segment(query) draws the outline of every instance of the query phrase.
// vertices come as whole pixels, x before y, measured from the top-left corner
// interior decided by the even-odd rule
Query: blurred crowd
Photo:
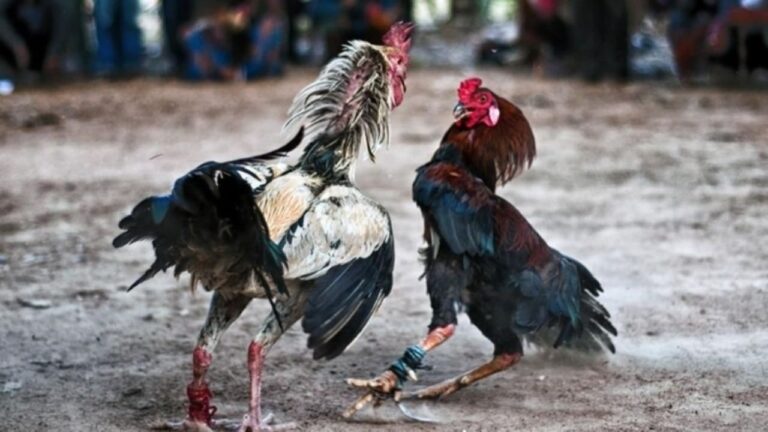
[[[622,81],[629,78],[631,35],[644,17],[654,16],[667,23],[667,37],[677,74],[684,81],[717,66],[747,77],[757,70],[768,72],[768,0],[521,0],[521,41],[529,50],[530,62],[540,61],[557,73],[574,73],[589,81],[608,79]],[[634,41],[634,45],[643,45],[641,41]]]
[[[709,63],[747,75],[757,70],[768,70],[768,0],[686,0],[670,14],[669,35],[679,75],[684,79],[690,78]]]
[[[281,74],[287,60],[321,60],[335,55],[345,41],[355,38],[378,41],[389,26],[399,19],[408,19],[412,6],[408,0],[159,0],[158,9],[162,26],[164,56],[168,64],[167,73],[192,80],[245,80]],[[139,23],[141,8],[152,2],[136,0],[0,0],[0,80],[35,80],[86,74],[107,77],[130,77],[147,71],[142,29]],[[302,27],[307,27],[308,20],[315,36],[301,45],[297,37]]]
[[[621,0],[523,0],[521,4],[521,27],[522,41],[532,50],[527,54],[532,57],[547,56],[548,65],[558,74],[572,72],[589,81],[597,81],[603,79],[627,80],[629,73],[629,17],[628,2]]]
[[[32,82],[70,76],[128,77],[146,73],[162,73],[192,80],[248,80],[281,74],[287,61],[320,64],[337,54],[345,42],[353,38],[377,42],[392,23],[399,20],[413,20],[415,0],[0,0],[0,82]],[[516,40],[511,45],[524,48],[527,63],[543,66],[559,75],[577,75],[588,81],[611,80],[623,81],[631,76],[630,59],[634,42],[632,34],[645,16],[656,16],[667,25],[668,41],[678,75],[685,80],[713,63],[749,76],[755,70],[768,68],[768,0],[451,0],[451,14],[447,23],[481,23],[491,3],[509,3],[517,24]],[[156,11],[162,37],[162,53],[153,52],[148,55],[145,18],[148,10]],[[480,60],[492,60],[503,53],[504,43],[489,41],[480,46]],[[422,10],[434,10],[440,0],[423,0]],[[163,67],[155,67],[160,56]]]

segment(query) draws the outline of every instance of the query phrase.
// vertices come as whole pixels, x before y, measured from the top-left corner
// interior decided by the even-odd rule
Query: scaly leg
[[[250,388],[249,411],[242,419],[238,432],[254,432],[292,428],[294,424],[286,424],[275,426],[268,426],[270,414],[263,418],[261,408],[261,389],[263,366],[267,352],[288,328],[302,317],[306,297],[305,292],[297,290],[288,297],[276,302],[276,308],[280,316],[280,321],[283,327],[278,324],[277,318],[273,311],[264,321],[261,329],[249,346],[248,353],[248,368],[250,376]]]
[[[417,391],[402,394],[400,400],[411,399],[437,399],[451,394],[480,380],[509,368],[519,362],[523,355],[519,353],[513,354],[499,354],[494,356],[492,360],[470,371],[455,378],[447,380],[441,383],[430,386]]]
[[[166,425],[171,429],[180,429],[198,431],[210,430],[215,424],[213,417],[217,408],[211,404],[212,393],[205,378],[208,369],[212,362],[212,353],[224,332],[240,315],[250,301],[250,297],[240,296],[226,298],[214,292],[209,308],[207,319],[200,332],[196,346],[193,352],[192,361],[193,378],[187,388],[188,404],[188,418],[182,422],[170,422]]]

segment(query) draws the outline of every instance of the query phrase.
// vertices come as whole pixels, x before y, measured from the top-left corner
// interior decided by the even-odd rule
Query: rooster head
[[[466,157],[481,175],[490,188],[499,183],[506,183],[531,164],[536,154],[535,141],[530,125],[520,109],[511,102],[499,96],[487,88],[483,87],[480,78],[470,78],[461,82],[458,88],[458,102],[453,110],[454,123],[448,132],[447,141],[461,147]]]
[[[481,123],[489,127],[493,127],[498,124],[500,116],[500,111],[499,104],[495,95],[488,89],[481,87],[482,83],[481,79],[477,78],[470,78],[461,82],[458,91],[458,102],[453,109],[453,113],[456,124],[468,128],[472,128]]]
[[[399,106],[403,101],[406,90],[405,82],[409,57],[409,51],[412,42],[411,38],[414,27],[413,23],[403,22],[398,22],[393,25],[383,37],[384,49],[389,65],[388,74],[390,83],[391,97],[390,103],[392,108]]]

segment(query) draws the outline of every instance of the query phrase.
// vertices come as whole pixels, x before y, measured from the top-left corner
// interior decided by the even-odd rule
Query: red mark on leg
[[[210,400],[213,396],[205,380],[205,375],[212,361],[212,354],[208,352],[203,348],[198,346],[193,352],[193,379],[187,388],[187,394],[189,402],[188,412],[189,420],[196,422],[204,423],[210,426],[212,423],[212,418],[216,411],[216,407],[210,404]]]
[[[205,375],[212,362],[212,354],[208,352],[202,347],[198,346],[193,352],[193,375],[196,379],[201,378]]]
[[[436,327],[430,330],[428,334],[420,344],[425,350],[429,351],[433,349],[441,344],[447,340],[454,334],[456,325],[452,324],[449,324],[442,327]]]

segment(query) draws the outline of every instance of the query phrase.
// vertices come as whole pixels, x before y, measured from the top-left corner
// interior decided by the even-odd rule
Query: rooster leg
[[[193,378],[187,388],[188,402],[188,418],[183,422],[168,422],[167,427],[174,429],[179,429],[191,431],[207,431],[216,423],[212,418],[216,411],[216,407],[211,404],[212,393],[205,378],[208,369],[212,362],[212,353],[224,332],[240,315],[250,301],[249,297],[241,296],[226,298],[214,292],[206,321],[200,332],[196,346],[193,352],[193,359],[192,364]]]
[[[288,328],[302,317],[306,296],[301,291],[292,293],[291,296],[281,301],[277,301],[275,306],[280,316],[281,327],[273,311],[264,322],[261,329],[250,345],[248,351],[248,368],[250,376],[250,389],[249,410],[239,425],[238,432],[252,432],[269,431],[294,428],[294,424],[268,425],[271,415],[262,416],[261,405],[261,390],[263,366],[267,352]]]
[[[494,356],[492,360],[474,369],[455,378],[447,380],[441,383],[430,386],[414,392],[405,393],[401,395],[401,400],[412,399],[437,399],[451,394],[480,380],[509,368],[519,362],[522,356],[519,352],[512,354],[499,354]]]

